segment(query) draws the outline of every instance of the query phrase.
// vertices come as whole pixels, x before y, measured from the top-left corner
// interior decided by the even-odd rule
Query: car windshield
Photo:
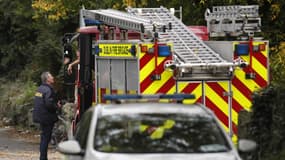
[[[114,115],[109,115],[103,116],[98,119],[95,135],[94,147],[96,151],[119,153],[202,153],[225,152],[230,150],[229,144],[227,142],[225,136],[216,123],[211,117],[195,115],[181,114],[135,114],[129,115],[118,114]]]

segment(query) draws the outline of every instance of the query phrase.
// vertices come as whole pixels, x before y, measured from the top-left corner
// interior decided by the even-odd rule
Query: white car
[[[220,125],[214,114],[204,106],[199,104],[193,104],[189,105],[172,103],[158,103],[154,102],[150,103],[146,102],[142,103],[102,104],[91,108],[85,112],[77,127],[74,139],[59,143],[58,150],[65,155],[67,159],[98,160],[191,160],[241,160],[239,155],[229,136]],[[244,140],[239,141],[239,150],[248,151],[254,149],[256,144],[250,141]]]

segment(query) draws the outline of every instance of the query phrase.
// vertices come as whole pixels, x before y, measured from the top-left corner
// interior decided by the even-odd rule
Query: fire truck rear
[[[212,109],[230,135],[236,141],[238,133],[237,127],[239,113],[243,110],[250,111],[251,105],[251,93],[269,84],[269,70],[268,41],[253,36],[260,31],[261,21],[258,14],[258,6],[219,6],[208,9],[205,13],[205,18],[207,22],[207,29],[210,40],[204,41],[174,16],[174,12],[163,7],[157,8],[129,8],[124,12],[109,9],[103,10],[88,10],[82,9],[80,21],[81,26],[74,38],[78,39],[78,44],[80,52],[80,62],[77,81],[78,94],[77,103],[77,111],[74,124],[78,121],[86,109],[97,103],[106,103],[102,97],[106,94],[162,94],[185,93],[194,94],[196,99],[184,101],[187,103],[201,103]]]

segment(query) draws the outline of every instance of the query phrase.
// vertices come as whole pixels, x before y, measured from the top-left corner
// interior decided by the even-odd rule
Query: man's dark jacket
[[[55,123],[58,120],[56,110],[57,112],[57,102],[55,93],[53,89],[50,85],[46,84],[42,84],[38,89],[36,93],[35,94],[34,103],[33,118],[33,122],[47,125]]]

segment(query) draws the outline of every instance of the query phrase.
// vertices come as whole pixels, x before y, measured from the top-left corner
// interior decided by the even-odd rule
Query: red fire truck
[[[218,6],[206,11],[207,31],[211,37],[201,40],[192,30],[186,26],[169,10],[163,7],[157,8],[128,8],[126,13],[110,9],[102,10],[81,10],[80,27],[76,35],[80,52],[80,62],[77,83],[78,92],[77,111],[74,122],[78,121],[86,109],[97,103],[106,103],[102,97],[106,94],[160,94],[187,93],[195,95],[196,99],[184,101],[187,103],[199,102],[207,106],[215,113],[234,140],[237,138],[238,113],[242,110],[251,110],[251,93],[269,84],[269,65],[268,46],[269,42],[260,38],[254,37],[254,33],[260,32],[260,19],[258,13],[258,6],[239,6]],[[212,41],[215,36],[220,41]]]

